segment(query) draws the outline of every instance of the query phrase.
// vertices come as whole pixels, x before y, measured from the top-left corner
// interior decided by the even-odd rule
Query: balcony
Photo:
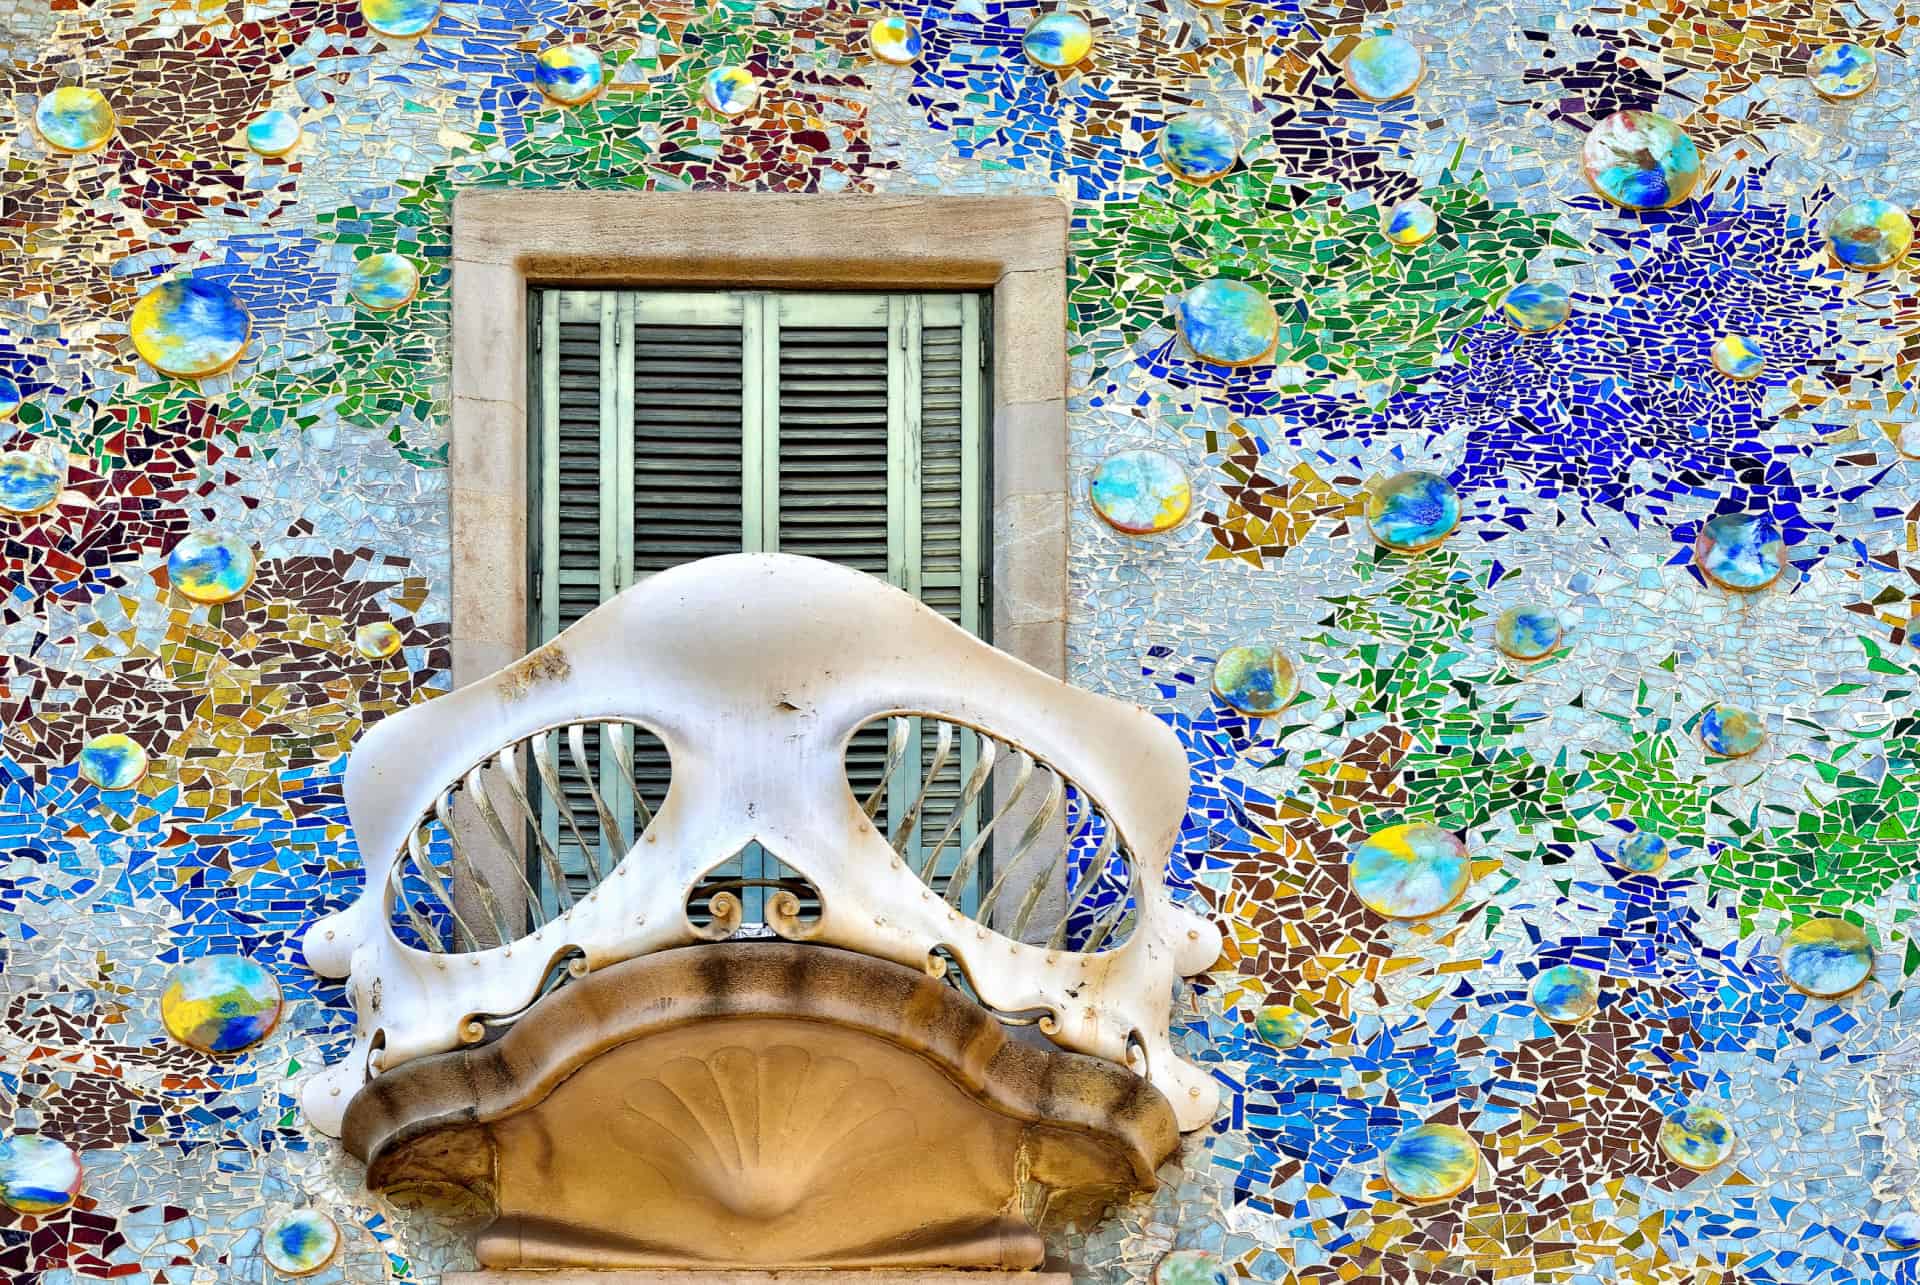
[[[1173,733],[1139,709],[1069,687],[1001,654],[880,581],[812,559],[742,554],[665,571],[603,605],[548,645],[489,678],[382,722],[353,751],[346,792],[368,879],[359,900],[311,930],[306,955],[323,975],[346,977],[357,1021],[352,1052],[306,1084],[306,1115],[368,1163],[369,1187],[472,1225],[478,1261],[487,1269],[1037,1268],[1048,1229],[1092,1221],[1112,1200],[1152,1186],[1154,1169],[1215,1112],[1214,1081],[1174,1051],[1167,1031],[1176,982],[1219,955],[1219,930],[1167,897],[1164,868],[1185,808],[1185,759]]]

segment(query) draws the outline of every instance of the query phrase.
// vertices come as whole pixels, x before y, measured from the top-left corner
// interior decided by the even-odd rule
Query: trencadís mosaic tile
[[[445,436],[451,198],[466,186],[1057,194],[1071,204],[1072,476],[1128,451],[1164,455],[1189,487],[1187,520],[1149,538],[1121,533],[1075,496],[1071,678],[1153,707],[1187,744],[1194,793],[1173,877],[1227,925],[1228,953],[1186,997],[1188,1052],[1215,1067],[1228,1105],[1151,1196],[1058,1243],[1082,1282],[1145,1282],[1163,1260],[1282,1283],[1906,1282],[1920,1269],[1919,731],[1913,719],[1920,589],[1920,300],[1905,249],[1920,188],[1914,6],[1707,0],[1507,3],[1099,0],[1062,23],[1038,0],[835,3],[303,0],[9,6],[0,256],[0,459],[7,463],[0,538],[0,1132],[70,1146],[81,1167],[70,1205],[0,1213],[0,1275],[14,1281],[259,1282],[289,1210],[339,1230],[313,1282],[428,1281],[465,1260],[451,1232],[368,1199],[336,1148],[302,1129],[290,1088],[344,1033],[342,997],[303,967],[298,936],[361,878],[339,792],[344,756],[366,724],[448,685]],[[215,1058],[168,1038],[160,1006],[169,976],[198,959],[252,959],[283,988],[281,1018],[257,1045]],[[1423,919],[1388,918],[1359,895],[1349,854],[1399,825],[1444,831],[1448,905]],[[1198,352],[1180,336],[1180,301],[1215,279],[1263,294],[1258,341]],[[1446,537],[1378,541],[1368,504],[1408,474],[1444,482]],[[1285,703],[1216,677],[1249,644],[1287,661]],[[1742,542],[1728,515],[1764,517],[1766,539]]]

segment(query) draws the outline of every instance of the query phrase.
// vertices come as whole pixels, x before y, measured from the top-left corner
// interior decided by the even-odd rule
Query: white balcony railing
[[[1217,928],[1169,900],[1163,874],[1186,803],[1185,757],[1171,731],[1137,708],[1068,687],[969,636],[895,588],[827,563],[773,554],[710,559],[655,576],[598,609],[546,646],[487,679],[391,718],[366,734],[350,759],[346,796],[369,879],[359,900],[310,931],[306,955],[321,974],[347,977],[357,1020],[353,1053],[309,1082],[302,1102],[316,1126],[336,1133],[347,1102],[367,1078],[404,1061],[486,1039],[571,976],[663,949],[753,933],[826,944],[944,974],[1005,1022],[1034,1022],[1059,1045],[1134,1067],[1166,1092],[1184,1129],[1212,1118],[1212,1079],[1172,1053],[1167,1029],[1175,979],[1209,966],[1221,947]]]

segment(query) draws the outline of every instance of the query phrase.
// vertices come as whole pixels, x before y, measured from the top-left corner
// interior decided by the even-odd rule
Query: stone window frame
[[[1066,678],[1068,499],[1066,302],[1069,208],[1055,197],[831,196],[742,193],[612,193],[474,189],[457,194],[453,210],[453,317],[450,445],[452,658],[455,686],[475,681],[521,657],[528,650],[529,396],[529,301],[532,288],[736,288],[834,290],[980,290],[990,292],[992,342],[992,642],[1055,678]]]

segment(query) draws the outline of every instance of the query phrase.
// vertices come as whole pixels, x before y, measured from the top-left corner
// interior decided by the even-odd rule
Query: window
[[[834,560],[886,579],[982,637],[990,627],[987,303],[977,294],[536,290],[532,302],[530,640],[542,643],[636,580],[686,560],[737,551],[790,552]],[[549,836],[569,858],[568,883],[585,884],[597,826],[585,786],[563,756],[553,766],[584,840],[547,804]],[[740,882],[749,920],[758,918],[769,886],[789,876],[770,855],[750,849],[715,878]],[[658,805],[669,767],[659,745],[617,746],[632,758],[642,799],[613,799],[626,829],[636,807]],[[975,749],[962,744],[930,787],[927,823],[950,820]],[[888,734],[879,726],[860,733],[848,758],[853,788],[864,797],[884,768]],[[919,789],[913,763],[931,764],[936,746],[917,730],[887,805],[904,809]],[[955,856],[978,819],[966,817]]]

